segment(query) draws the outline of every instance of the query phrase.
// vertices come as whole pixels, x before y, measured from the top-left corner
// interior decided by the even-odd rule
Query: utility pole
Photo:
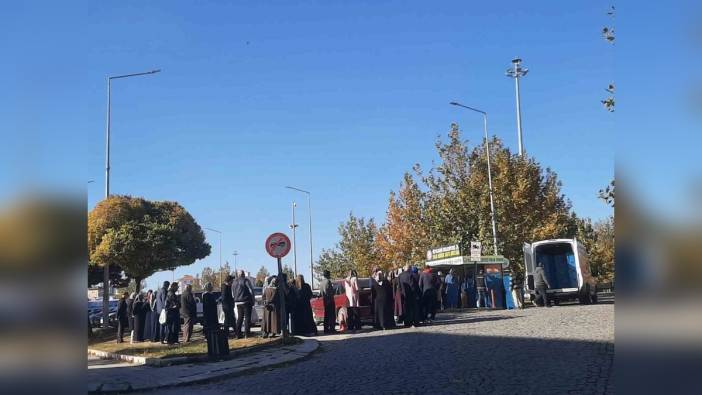
[[[312,232],[312,222],[311,199],[311,192],[298,188],[290,186],[286,186],[285,188],[301,192],[307,195],[308,210],[309,218],[309,243],[310,265],[310,284],[312,289],[314,289],[314,270],[313,255]]]
[[[110,194],[110,153],[111,131],[111,83],[113,79],[117,79],[154,74],[160,72],[160,68],[146,72],[112,76],[107,76],[107,109],[106,132],[106,150],[105,173],[105,199],[109,198]],[[103,327],[109,327],[109,297],[110,285],[109,262],[105,262],[103,269],[103,309],[102,313],[103,321]]]
[[[296,224],[295,213],[296,204],[294,201],[292,204],[292,223],[290,226],[291,230],[292,228],[293,238],[292,242],[293,246],[293,247],[294,268],[293,268],[295,276],[297,276],[298,272],[297,271],[296,248],[296,229],[298,226],[298,224]]]
[[[518,140],[518,153],[520,157],[523,155],[523,149],[522,124],[521,115],[520,92],[520,86],[519,82],[520,78],[525,76],[529,70],[521,65],[522,60],[519,57],[512,59],[513,67],[506,70],[506,75],[511,78],[514,78],[515,82],[516,110]]]

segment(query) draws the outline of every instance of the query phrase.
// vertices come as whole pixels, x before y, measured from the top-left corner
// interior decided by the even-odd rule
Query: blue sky
[[[1,176],[16,186],[37,173],[55,183],[79,185],[93,179],[87,190],[90,208],[104,195],[106,76],[162,68],[161,74],[114,81],[112,107],[112,193],[181,201],[202,226],[224,231],[223,258],[233,263],[232,251],[239,250],[239,264],[254,272],[263,264],[272,270],[275,262],[264,252],[263,243],[269,232],[289,230],[291,201],[299,202],[298,267],[309,274],[306,198],[282,188],[293,185],[312,191],[315,255],[337,242],[336,228],[349,212],[383,221],[389,191],[398,188],[403,173],[417,162],[427,169],[437,157],[433,145],[437,135],[447,132],[452,122],[459,122],[466,138],[475,141],[481,138],[481,118],[448,105],[454,99],[490,113],[490,129],[516,151],[514,83],[503,74],[513,57],[520,56],[531,71],[521,84],[525,150],[558,173],[578,215],[600,219],[612,213],[595,195],[613,177],[615,118],[600,106],[606,85],[615,78],[614,48],[599,37],[601,27],[608,23],[608,2],[499,2],[495,4],[458,1],[371,2],[287,1],[258,2],[87,2],[72,3],[46,2],[41,7],[10,3],[3,14],[0,40],[6,61],[0,65],[0,86],[11,95],[0,95],[0,116],[8,143],[0,149],[0,155],[24,166],[0,171]],[[207,233],[214,254],[199,263],[177,269],[176,276],[199,273],[204,265],[218,266],[218,235]],[[170,271],[148,279],[150,288],[171,276]]]

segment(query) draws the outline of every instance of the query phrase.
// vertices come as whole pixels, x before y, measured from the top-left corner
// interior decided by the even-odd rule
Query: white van
[[[525,242],[523,247],[524,255],[525,279],[525,297],[529,300],[533,300],[535,292],[533,274],[538,262],[542,263],[551,288],[547,290],[552,301],[558,303],[562,300],[578,299],[581,304],[591,304],[597,302],[596,279],[591,275],[587,253],[583,245],[575,239],[553,239],[535,242],[531,244]]]

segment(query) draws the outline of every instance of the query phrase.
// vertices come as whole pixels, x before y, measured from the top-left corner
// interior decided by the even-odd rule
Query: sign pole
[[[265,247],[268,254],[277,259],[278,273],[278,286],[280,302],[280,313],[282,338],[282,343],[285,344],[287,336],[287,316],[285,300],[285,294],[287,287],[287,281],[283,281],[284,276],[281,258],[288,254],[291,248],[291,243],[289,238],[283,233],[272,233],[266,240]]]
[[[279,257],[277,260],[278,269],[279,289],[279,294],[281,307],[280,310],[281,327],[282,337],[282,342],[284,345],[286,340],[287,334],[287,317],[285,297],[285,293],[287,285],[287,281],[283,281],[283,274],[281,258]]]

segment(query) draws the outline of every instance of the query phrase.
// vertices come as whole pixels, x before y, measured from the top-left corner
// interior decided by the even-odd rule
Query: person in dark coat
[[[416,326],[419,320],[418,303],[419,292],[418,281],[416,274],[412,272],[410,266],[406,265],[404,270],[398,278],[401,289],[401,294],[403,301],[404,323],[405,327]]]
[[[262,298],[264,306],[263,313],[263,325],[261,330],[264,338],[271,337],[275,337],[280,331],[279,319],[280,317],[280,300],[277,285],[277,277],[275,276],[269,277],[268,286],[264,288]]]
[[[389,280],[393,289],[393,312],[398,322],[402,322],[404,318],[403,315],[402,294],[398,276],[395,271],[395,270],[391,270]]]
[[[323,299],[324,309],[324,334],[332,333],[336,333],[335,327],[336,323],[336,313],[334,297],[335,293],[332,281],[330,279],[330,273],[328,270],[324,270],[323,274],[323,278],[320,282],[320,295]]]
[[[117,323],[117,343],[123,343],[124,330],[129,328],[129,322],[128,303],[127,303],[129,296],[128,292],[124,292],[118,303],[118,307],[116,315]]]
[[[165,305],[166,313],[166,342],[170,345],[179,343],[180,315],[179,313],[181,305],[180,299],[176,293],[178,289],[178,283],[171,283],[169,289]]]
[[[213,284],[209,282],[205,284],[204,290],[206,291],[202,294],[203,314],[203,322],[204,330],[207,331],[214,330],[218,329],[219,325],[217,313],[217,302],[216,298],[212,292],[213,288]]]
[[[248,338],[250,335],[251,313],[254,302],[254,294],[253,287],[250,281],[246,276],[244,271],[240,270],[237,277],[232,284],[231,292],[235,306],[237,310],[237,317],[235,327],[235,334],[237,338]],[[244,327],[244,334],[241,333],[242,323]]]
[[[228,274],[222,287],[222,293],[221,297],[222,309],[224,313],[224,328],[228,335],[231,335],[230,329],[236,326],[235,320],[234,309],[234,302],[232,294],[232,284],[234,277]]]
[[[134,329],[133,308],[134,302],[136,297],[136,293],[134,292],[130,294],[130,295],[126,302],[127,304],[128,322],[128,326],[130,333],[135,330]]]
[[[432,273],[431,268],[428,268],[423,271],[419,277],[419,289],[421,293],[421,304],[422,304],[420,321],[426,321],[428,316],[430,316],[431,320],[435,319],[435,306],[438,300],[437,291],[438,291],[436,274]]]
[[[381,270],[376,273],[376,278],[371,279],[375,297],[374,300],[374,321],[378,327],[384,330],[387,329],[394,328],[395,324],[393,314],[393,291],[390,282],[386,280],[384,273]]]
[[[297,291],[297,297],[295,307],[294,306],[295,312],[293,322],[293,334],[310,336],[311,335],[318,335],[317,327],[315,323],[310,302],[313,296],[311,288],[309,284],[305,283],[303,275],[297,275],[295,283],[295,287]]]
[[[537,266],[534,271],[533,277],[534,281],[534,287],[536,292],[536,296],[534,301],[538,306],[538,301],[541,300],[543,304],[542,307],[551,307],[548,294],[547,289],[551,288],[548,280],[545,273],[543,263],[541,262],[537,262]]]
[[[146,303],[144,301],[144,294],[139,293],[136,297],[133,307],[134,331],[134,341],[139,342],[144,342],[144,333],[147,309]]]
[[[184,319],[183,327],[184,342],[190,342],[194,324],[197,314],[196,301],[192,293],[192,285],[188,284],[182,294],[181,299],[180,314]]]
[[[297,324],[299,324],[299,319],[296,311],[298,303],[298,289],[296,288],[294,279],[290,279],[287,283],[285,290],[286,294],[285,298],[286,306],[286,313],[288,317],[289,329],[289,333],[294,333],[299,331],[299,328],[296,328]]]
[[[476,284],[477,296],[476,307],[480,308],[482,307],[486,307],[487,296],[486,289],[487,289],[485,279],[484,270],[480,269],[476,278]]]
[[[145,312],[144,341],[150,341],[154,338],[155,323],[157,319],[155,315],[155,300],[153,291],[149,290],[146,295],[144,302]]]
[[[158,342],[165,343],[166,324],[161,324],[159,320],[160,320],[161,313],[164,309],[166,304],[166,300],[170,284],[168,281],[164,281],[162,288],[157,291],[156,296],[155,308],[156,322],[156,330],[152,339],[153,341]]]

